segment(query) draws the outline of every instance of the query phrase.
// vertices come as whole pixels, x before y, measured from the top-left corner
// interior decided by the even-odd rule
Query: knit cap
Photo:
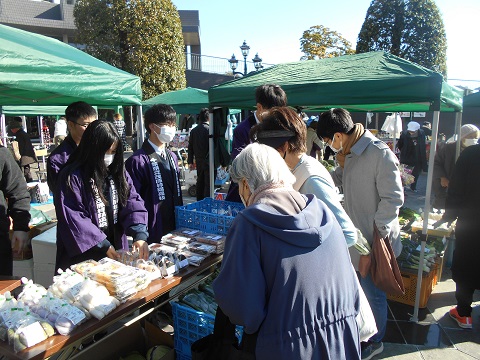
[[[466,124],[461,127],[460,135],[462,140],[467,136],[475,132],[478,132],[479,130],[475,125],[471,124]]]

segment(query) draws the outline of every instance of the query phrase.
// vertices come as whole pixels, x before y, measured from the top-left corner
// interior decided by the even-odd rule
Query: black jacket
[[[207,158],[209,151],[209,123],[203,122],[191,130],[189,139],[188,154],[188,164],[192,164],[194,159],[198,168],[204,166],[208,166],[208,158]]]
[[[16,133],[10,133],[16,137],[16,141],[18,142],[19,150],[20,156],[21,154],[20,165],[23,166],[28,165],[34,163],[38,161],[32,144],[29,136],[23,129],[19,129]]]
[[[479,239],[480,229],[480,223],[478,220],[478,216],[480,200],[480,187],[478,182],[480,177],[480,145],[475,145],[466,148],[460,155],[455,165],[452,177],[449,184],[446,202],[446,209],[443,219],[450,221],[458,218],[455,230],[455,248],[452,265],[452,277],[455,282],[466,282],[477,289],[480,289],[480,243]]]
[[[28,225],[31,217],[29,212],[30,208],[30,198],[25,179],[23,174],[10,152],[7,148],[0,146],[0,231],[3,233],[8,232],[10,227],[10,216],[13,220],[13,230],[17,231],[29,231]]]
[[[412,137],[408,131],[403,131],[397,144],[398,149],[400,149],[400,163],[407,165],[414,166],[420,166],[424,172],[428,170],[427,164],[426,153],[426,140],[425,133],[420,128],[418,131],[417,137]]]

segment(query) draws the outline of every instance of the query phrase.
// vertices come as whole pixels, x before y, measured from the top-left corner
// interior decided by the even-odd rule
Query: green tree
[[[339,33],[321,25],[316,25],[303,32],[302,38],[300,38],[300,49],[305,55],[301,57],[301,60],[308,60],[326,58],[335,57],[347,54],[353,54],[354,52],[350,42],[344,38]]]
[[[76,41],[85,45],[86,52],[112,65],[141,77],[143,95],[144,99],[169,91],[186,87],[184,45],[181,23],[177,9],[170,0],[77,0],[74,10],[75,22],[78,30]]]
[[[358,36],[356,51],[358,53],[383,50],[438,72],[446,76],[447,71],[446,64],[446,52],[447,46],[446,35],[442,18],[438,8],[433,0],[373,0],[367,12],[365,20]]]

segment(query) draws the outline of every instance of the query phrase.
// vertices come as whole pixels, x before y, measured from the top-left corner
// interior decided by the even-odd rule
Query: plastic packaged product
[[[170,277],[176,274],[178,270],[177,269],[176,265],[173,259],[167,256],[160,256],[156,258],[156,263],[163,277],[166,278]]]
[[[10,318],[15,315],[12,311],[12,308],[16,308],[17,304],[17,300],[13,297],[9,291],[0,296],[0,338],[3,342],[8,340],[8,336],[7,332],[8,332]]]
[[[182,249],[182,248],[186,247],[187,244],[192,242],[194,241],[193,237],[184,236],[169,234],[162,236],[161,243],[164,244],[174,246],[178,249]]]
[[[48,290],[54,295],[59,298],[62,298],[66,300],[71,303],[74,303],[78,298],[78,293],[81,286],[85,279],[85,277],[76,272],[69,269],[63,272],[60,268],[58,275],[53,277],[53,283]]]
[[[200,230],[185,228],[179,228],[172,231],[172,234],[177,235],[189,237],[195,237],[201,234],[202,233]]]
[[[38,303],[42,297],[48,292],[42,285],[36,284],[32,281],[24,277],[21,280],[23,284],[23,288],[21,293],[17,297],[17,301],[23,301],[25,305],[30,306]]]
[[[87,260],[80,263],[72,265],[71,268],[73,270],[82,275],[88,270],[98,266],[98,262],[93,260]]]
[[[117,261],[108,258],[104,258],[98,262],[99,266],[86,271],[88,277],[101,283],[109,290],[110,294],[114,296],[122,302],[126,300],[137,292],[146,288],[151,281],[149,273],[143,270],[131,266],[125,265]]]
[[[37,344],[51,336],[55,333],[54,328],[46,321],[42,319],[35,314],[29,311],[28,307],[25,307],[21,318],[10,327],[8,332],[9,336],[9,343],[13,346],[15,353]]]
[[[47,320],[54,325],[59,334],[64,335],[69,335],[76,327],[87,319],[87,318],[84,312],[73,305],[62,299],[55,298],[50,292],[39,301],[37,306],[33,309],[37,315]]]
[[[206,233],[202,233],[200,234],[195,236],[195,240],[198,242],[204,243],[217,246],[220,244],[224,244],[226,239],[226,237],[222,235],[210,234]]]
[[[206,256],[201,255],[188,251],[182,251],[181,254],[183,254],[186,258],[188,261],[189,265],[198,266],[200,266],[203,261],[205,260]]]
[[[189,244],[188,243],[187,249],[192,252],[198,254],[202,255],[207,256],[215,252],[216,251],[216,247],[212,245],[202,243],[198,242],[194,242]]]
[[[151,281],[162,277],[160,270],[157,266],[153,261],[146,261],[142,259],[138,259],[137,261],[136,259],[135,267],[136,267],[145,271],[148,273]]]
[[[155,253],[163,253],[168,252],[166,253],[171,253],[176,251],[176,247],[174,246],[165,245],[165,244],[154,243],[149,245],[149,250]]]
[[[126,265],[135,266],[136,263],[139,258],[139,252],[137,251],[123,250],[117,250],[117,254],[118,253],[120,257],[119,257],[118,261]]]

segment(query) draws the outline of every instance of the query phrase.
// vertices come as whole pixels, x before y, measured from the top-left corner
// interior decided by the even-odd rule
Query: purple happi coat
[[[114,239],[107,239],[106,235],[99,227],[99,221],[94,197],[84,185],[81,176],[81,170],[77,169],[70,176],[71,189],[67,186],[68,171],[61,171],[58,181],[58,187],[54,197],[54,200],[58,222],[57,227],[57,255],[56,268],[64,269],[73,264],[89,259],[98,260],[106,256],[104,251],[96,251],[96,246],[106,239],[117,249],[128,249],[127,233],[135,238],[135,234],[129,229],[133,226],[140,224],[147,224],[147,212],[142,199],[136,191],[129,175],[125,174],[130,190],[128,199],[125,208],[118,204],[118,220],[115,226]]]
[[[130,176],[137,191],[145,202],[145,206],[148,212],[148,230],[149,234],[148,243],[160,242],[162,236],[170,232],[175,229],[175,206],[182,206],[183,202],[179,177],[178,160],[175,154],[167,149],[167,159],[163,159],[155,153],[154,149],[146,139],[141,148],[135,152],[128,158],[125,164],[126,169]],[[162,195],[163,199],[160,199],[157,183],[152,166],[152,160],[158,164],[164,195]]]

